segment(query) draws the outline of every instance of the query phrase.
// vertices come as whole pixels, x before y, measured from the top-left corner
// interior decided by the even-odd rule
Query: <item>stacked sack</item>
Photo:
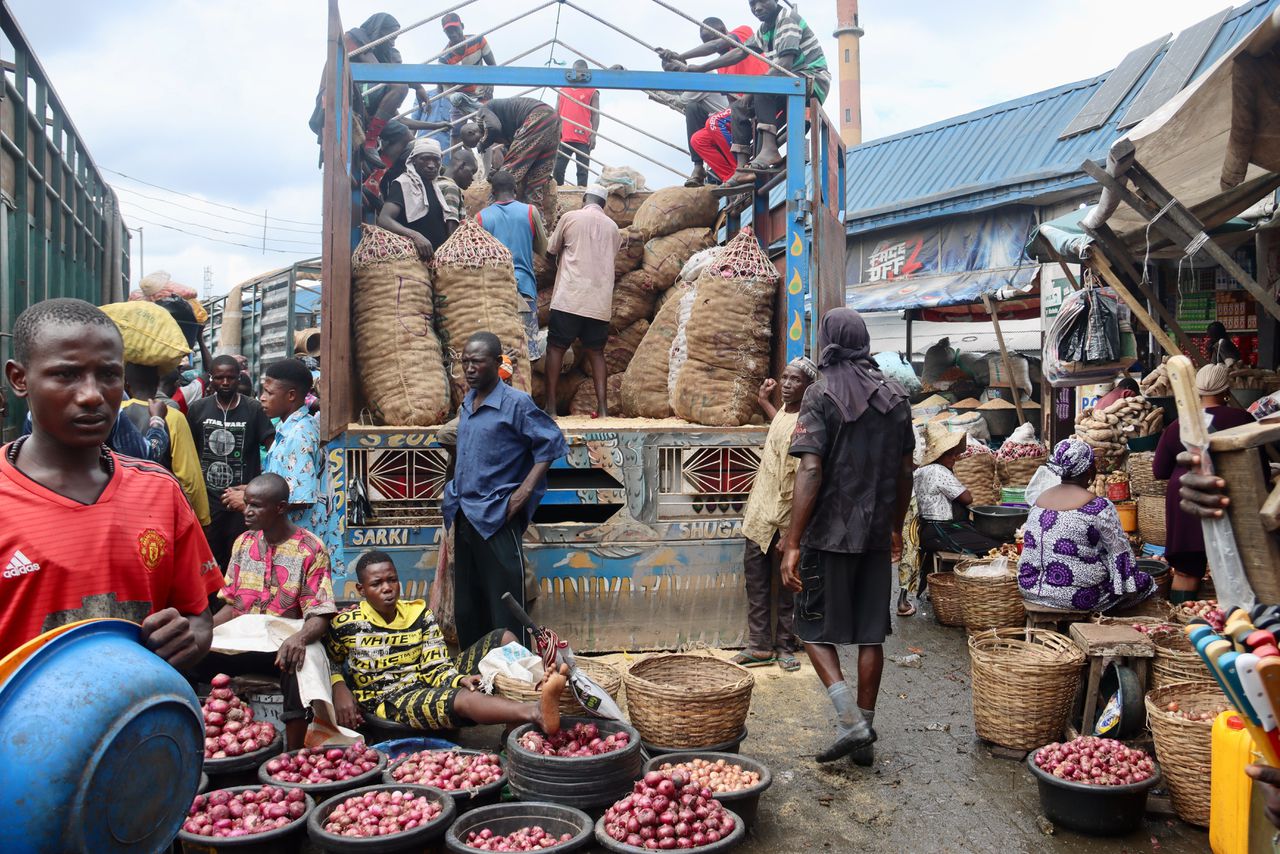
[[[1048,455],[1047,447],[1035,438],[1034,429],[1031,424],[1024,424],[1019,427],[1002,444],[996,455],[999,483],[1002,488],[1025,488],[1037,470],[1045,461]]]
[[[757,391],[769,372],[773,309],[778,273],[756,240],[750,228],[743,228],[717,255],[696,282],[696,294],[685,332],[688,359],[679,368],[671,402],[675,415],[691,422],[712,426],[741,426],[758,414]]]
[[[1099,472],[1109,473],[1123,467],[1129,439],[1155,435],[1161,431],[1163,424],[1163,412],[1141,396],[1132,396],[1115,401],[1104,410],[1086,409],[1076,419],[1076,435],[1092,447]]]
[[[659,373],[665,386],[669,364],[667,353],[674,331],[671,321],[677,305],[668,310],[663,324],[656,322],[659,306],[673,305],[668,293],[684,278],[684,271],[692,257],[715,247],[712,229],[719,204],[706,188],[672,187],[651,193],[632,193],[628,198],[644,197],[633,213],[616,214],[606,206],[606,212],[621,225],[620,216],[635,220],[621,230],[622,243],[615,260],[615,279],[609,337],[604,348],[610,411],[635,416],[670,417],[669,405],[629,407],[623,402],[626,398],[624,375],[639,352],[649,353],[643,359],[652,369],[645,381],[653,387],[656,400]],[[597,408],[588,359],[579,357],[575,369],[563,368],[557,387],[557,410],[563,414],[591,415]],[[548,314],[555,279],[538,279],[540,315]],[[653,341],[641,352],[641,346],[655,328]],[[666,334],[668,347],[659,347],[658,340]],[[662,364],[659,372],[656,361],[660,352]]]
[[[448,418],[451,402],[441,345],[435,331],[434,295],[429,268],[419,260],[413,241],[371,225],[362,225],[363,235],[352,256],[352,313],[355,336],[355,360],[359,378],[369,409],[381,424],[424,426],[441,424]]]
[[[454,408],[459,405],[467,390],[460,363],[461,352],[468,338],[476,332],[487,331],[496,335],[513,364],[512,387],[527,392],[531,391],[527,344],[524,326],[519,314],[522,302],[517,291],[511,253],[474,219],[466,219],[436,252],[432,263],[435,275],[435,303],[440,342],[447,357]]]

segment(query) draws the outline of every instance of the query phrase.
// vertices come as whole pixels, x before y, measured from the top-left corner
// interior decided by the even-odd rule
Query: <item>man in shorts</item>
[[[914,436],[906,391],[896,382],[885,378],[872,358],[866,323],[856,311],[840,307],[825,314],[819,324],[819,380],[806,390],[789,452],[800,459],[781,569],[784,584],[796,593],[794,627],[838,714],[835,743],[817,754],[818,762],[830,762],[854,752],[857,763],[870,765],[876,734],[872,726],[884,659],[883,643],[890,630],[891,552],[901,551],[901,531],[912,490]],[[842,672],[837,645],[858,645],[857,701]]]
[[[606,390],[607,374],[603,351],[607,339],[612,309],[615,258],[621,243],[621,235],[617,225],[603,212],[608,192],[599,185],[590,185],[584,194],[582,208],[561,217],[548,243],[548,252],[559,258],[548,326],[548,344],[544,374],[546,385],[545,412],[555,416],[558,381],[565,352],[576,341],[581,341],[591,367],[597,399],[597,416],[607,416]]]

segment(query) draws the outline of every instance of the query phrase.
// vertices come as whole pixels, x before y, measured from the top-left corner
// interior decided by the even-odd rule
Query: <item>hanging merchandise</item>
[[[1108,379],[1118,372],[1125,371],[1136,359],[1136,343],[1128,309],[1109,288],[1088,288],[1068,294],[1046,337],[1043,374],[1053,387],[1067,387],[1094,384]]]

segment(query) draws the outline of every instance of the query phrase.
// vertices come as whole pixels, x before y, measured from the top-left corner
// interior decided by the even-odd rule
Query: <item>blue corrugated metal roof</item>
[[[1100,128],[1062,140],[1057,138],[1111,72],[860,145],[848,151],[846,204],[848,233],[853,234],[944,215],[974,211],[1091,185],[1092,181],[1079,170],[1086,158],[1103,162],[1112,143],[1122,135],[1117,124],[1169,49],[1167,45]],[[1222,26],[1193,75],[1197,77],[1261,22],[1279,4],[1280,0],[1255,0],[1234,10]]]

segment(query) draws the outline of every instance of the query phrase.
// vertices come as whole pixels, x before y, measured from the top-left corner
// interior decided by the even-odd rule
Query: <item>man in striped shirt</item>
[[[761,25],[743,48],[735,48],[702,65],[688,70],[707,72],[739,63],[749,56],[748,49],[764,55],[777,66],[808,78],[814,97],[823,102],[830,88],[830,76],[821,46],[813,31],[794,9],[783,10],[778,0],[749,0],[750,9]],[[752,183],[757,172],[776,172],[784,161],[777,144],[778,128],[785,120],[786,101],[783,96],[754,94],[738,99],[733,103],[733,150],[737,160],[737,170],[728,183]],[[759,152],[754,160],[747,162],[753,147],[752,120],[759,143]],[[784,71],[770,66],[769,75],[783,75]]]
[[[466,36],[461,18],[455,13],[449,13],[442,17],[442,27],[450,46],[440,60],[444,64],[463,65],[496,65],[496,60],[485,36]],[[482,104],[490,100],[492,96],[492,88],[472,84],[460,86],[446,97],[453,106],[452,118],[455,122],[464,115],[474,114]],[[457,141],[459,122],[453,125],[453,140]]]

